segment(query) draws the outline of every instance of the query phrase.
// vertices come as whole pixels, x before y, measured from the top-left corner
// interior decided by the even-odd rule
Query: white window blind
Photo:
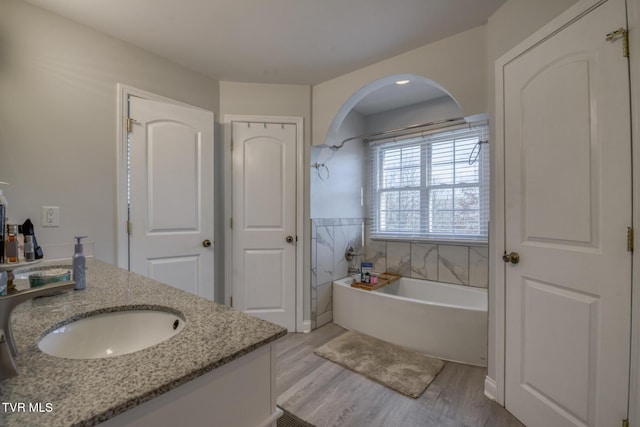
[[[489,213],[489,170],[488,125],[484,122],[477,125],[431,133],[399,138],[370,144],[368,190],[370,215],[372,219],[370,232],[373,238],[409,239],[418,240],[487,241]]]

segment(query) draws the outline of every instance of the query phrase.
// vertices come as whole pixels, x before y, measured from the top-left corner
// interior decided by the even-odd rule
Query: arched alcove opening
[[[339,145],[345,138],[356,136],[353,132],[359,127],[353,123],[361,122],[361,130],[368,132],[376,132],[418,124],[462,117],[462,109],[452,95],[443,87],[436,82],[425,77],[412,74],[396,74],[380,78],[364,86],[351,95],[338,111],[331,123],[323,144],[331,146]]]
[[[311,199],[310,218],[354,218],[366,216],[363,200],[365,173],[365,145],[359,136],[433,122],[440,122],[462,118],[462,108],[446,88],[426,77],[405,73],[386,76],[373,81],[354,92],[341,107],[331,122],[324,144],[313,146],[311,152],[311,170],[310,181]],[[336,150],[336,145],[342,148]]]
[[[376,271],[403,270],[410,267],[411,242],[390,242],[369,239],[368,226],[371,216],[367,209],[366,188],[369,143],[364,142],[363,136],[433,122],[464,121],[462,108],[450,92],[436,82],[425,77],[411,74],[396,74],[377,79],[354,92],[340,108],[331,123],[323,144],[312,146],[310,155],[311,163],[310,183],[311,253],[311,317],[312,327],[318,327],[332,320],[332,280],[344,277],[364,260],[373,261]],[[347,262],[344,251],[351,247],[356,255]]]

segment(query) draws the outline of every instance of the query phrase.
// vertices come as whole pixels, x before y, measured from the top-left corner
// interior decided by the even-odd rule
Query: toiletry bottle
[[[17,263],[19,258],[18,228],[17,224],[7,224],[7,233],[6,252],[5,254],[7,263]]]
[[[34,261],[35,259],[34,245],[33,240],[33,236],[31,235],[24,235],[24,255],[25,261]]]
[[[86,262],[85,257],[83,251],[83,245],[80,240],[87,237],[85,236],[76,236],[77,243],[75,245],[75,249],[74,254],[72,259],[73,279],[75,281],[75,285],[74,290],[80,290],[85,289],[86,285],[86,273],[85,268]]]
[[[4,263],[5,261],[5,227],[4,214],[6,210],[6,206],[0,203],[0,263]]]
[[[0,263],[6,262],[5,255],[6,237],[5,228],[7,215],[8,203],[6,198],[3,194],[2,186],[0,189]],[[4,182],[0,182],[0,185],[8,185],[8,183]]]
[[[36,237],[34,233],[34,228],[33,224],[29,218],[21,225],[23,235],[25,235],[25,243],[28,235],[29,237],[30,235],[33,245],[34,259],[43,259],[43,250],[38,244]]]

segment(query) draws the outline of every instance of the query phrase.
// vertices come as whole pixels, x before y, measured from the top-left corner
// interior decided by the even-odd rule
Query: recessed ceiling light
[[[395,82],[398,85],[404,85],[409,83],[411,81],[409,80],[399,80]]]

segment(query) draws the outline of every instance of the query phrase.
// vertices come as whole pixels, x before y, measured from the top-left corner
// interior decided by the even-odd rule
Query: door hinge
[[[632,252],[634,251],[634,228],[632,227],[627,227],[627,251]]]
[[[622,422],[622,427],[629,427],[629,421],[628,419],[624,419]]]
[[[611,32],[606,35],[606,41],[611,41],[621,37],[623,44],[622,49],[623,47],[623,57],[629,58],[629,43],[628,30],[621,28]]]
[[[131,235],[131,231],[132,225],[131,221],[127,221],[126,223],[126,227],[127,235]]]
[[[230,306],[233,307],[233,296],[231,296],[230,299]]]
[[[128,133],[131,133],[132,131],[132,127],[133,123],[137,123],[137,121],[136,120],[131,118],[132,117],[127,117],[126,122],[126,128]]]
[[[233,151],[233,144],[234,146],[233,142],[233,139],[231,139],[230,142],[230,151]]]
[[[233,227],[233,219],[234,218],[230,217],[230,229],[234,228]]]

